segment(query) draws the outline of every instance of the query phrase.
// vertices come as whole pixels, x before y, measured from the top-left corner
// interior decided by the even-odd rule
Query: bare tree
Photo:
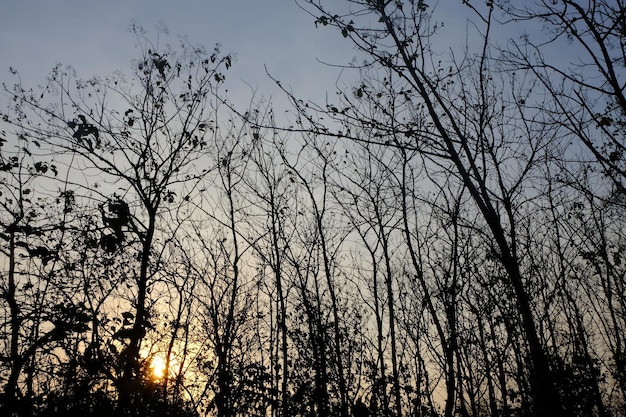
[[[519,92],[517,84],[510,91],[491,74],[490,35],[493,23],[493,4],[479,8],[467,3],[474,14],[478,47],[476,52],[461,51],[437,62],[434,39],[438,26],[431,21],[429,7],[424,2],[346,1],[340,13],[320,1],[309,1],[309,5],[318,25],[337,27],[366,57],[366,65],[370,67],[362,76],[362,84],[342,94],[340,103],[331,103],[323,110],[334,119],[342,123],[342,127],[335,130],[319,125],[301,105],[305,119],[314,131],[335,136],[347,136],[359,140],[368,140],[353,134],[353,124],[363,120],[378,132],[378,144],[418,150],[429,162],[432,172],[447,171],[458,179],[471,197],[494,241],[494,251],[506,271],[508,283],[515,297],[516,308],[522,319],[521,324],[529,349],[529,369],[534,412],[537,416],[562,414],[562,407],[533,309],[527,282],[531,278],[522,271],[517,226],[521,192],[540,155],[539,150],[546,145],[550,132],[536,123],[516,126],[512,123],[522,110],[514,99]],[[363,102],[380,109],[380,116],[374,119],[363,113]],[[523,141],[516,140],[516,129],[523,133]],[[372,69],[379,68],[381,77]]]
[[[626,56],[625,28],[626,4],[622,1],[600,1],[586,2],[565,0],[556,2],[543,1],[521,6],[508,1],[495,2],[503,11],[507,20],[537,25],[543,29],[541,39],[527,32],[521,38],[513,39],[509,48],[503,51],[506,65],[515,70],[531,73],[538,80],[550,99],[542,101],[539,106],[549,116],[550,122],[558,125],[588,150],[587,163],[593,162],[594,170],[613,181],[617,200],[621,201],[626,173],[624,164],[626,140],[623,133],[626,115],[626,74],[623,67]],[[555,59],[553,52],[564,46],[576,50],[576,58]]]
[[[68,168],[76,190],[86,191],[86,197],[99,198],[101,235],[98,244],[105,254],[117,254],[136,261],[128,272],[134,295],[128,302],[126,324],[113,335],[121,345],[122,371],[115,381],[119,396],[119,410],[129,413],[138,399],[136,391],[140,382],[142,342],[151,325],[149,306],[150,292],[160,272],[160,259],[168,237],[160,234],[166,232],[176,233],[177,227],[165,229],[161,223],[165,214],[188,202],[197,191],[196,185],[212,168],[202,163],[207,137],[215,134],[216,112],[215,96],[224,76],[221,71],[230,68],[231,57],[221,55],[218,48],[210,52],[181,38],[182,49],[178,52],[159,44],[159,33],[154,43],[147,38],[141,28],[134,26],[133,30],[141,52],[139,59],[133,63],[134,72],[128,82],[120,73],[106,78],[75,79],[71,69],[55,68],[41,94],[35,95],[18,83],[13,90],[8,90],[16,103],[7,120],[20,128],[28,140],[47,145]]]
[[[301,209],[306,211],[308,224],[304,250],[309,253],[314,264],[311,278],[315,289],[312,296],[316,301],[309,312],[312,320],[311,334],[313,345],[317,348],[318,362],[317,377],[321,377],[316,384],[316,399],[319,414],[331,412],[328,395],[329,373],[333,370],[338,393],[338,402],[334,411],[345,417],[349,412],[349,392],[347,371],[348,367],[343,353],[344,339],[342,309],[338,278],[340,274],[337,262],[340,247],[345,237],[345,231],[340,227],[332,227],[333,221],[331,178],[335,172],[336,152],[332,145],[326,142],[319,143],[320,138],[313,135],[303,137],[302,145],[294,150],[286,149],[281,153],[282,162],[288,167],[293,179],[302,189],[306,203]],[[331,331],[327,333],[322,327],[321,315],[325,313],[322,292],[327,293],[331,319],[327,326],[331,326]],[[308,287],[304,281],[301,289],[303,298],[307,298]],[[329,361],[326,357],[327,349],[332,353]],[[291,258],[297,263],[297,258]]]
[[[47,191],[45,184],[58,174],[57,167],[46,159],[34,157],[28,149],[32,146],[24,136],[15,143],[11,141],[2,148],[0,155],[0,164],[3,174],[0,180],[1,242],[0,250],[3,256],[2,281],[0,288],[1,307],[4,319],[1,326],[2,338],[0,358],[0,379],[2,383],[0,410],[9,414],[21,415],[31,411],[36,396],[45,396],[41,389],[47,382],[52,390],[58,387],[51,375],[60,375],[60,369],[54,369],[54,351],[72,336],[87,331],[88,317],[85,306],[75,294],[79,286],[65,280],[65,274],[69,272],[64,261],[72,251],[62,243],[70,237],[73,224],[73,215],[69,204],[63,197]]]

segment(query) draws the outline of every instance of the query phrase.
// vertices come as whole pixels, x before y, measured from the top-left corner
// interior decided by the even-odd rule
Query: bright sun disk
[[[159,356],[154,356],[151,360],[150,368],[151,368],[153,376],[158,379],[162,379],[165,375],[166,365],[166,360]]]

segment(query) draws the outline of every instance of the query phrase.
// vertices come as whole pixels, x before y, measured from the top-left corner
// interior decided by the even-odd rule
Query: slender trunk
[[[502,404],[502,414],[504,417],[508,417],[510,414],[508,399],[507,377],[504,365],[504,358],[505,352],[504,348],[501,355],[495,355],[496,359],[495,359],[497,367],[499,388],[500,388],[500,396]],[[491,338],[494,342],[498,339],[495,332],[495,325],[493,320],[489,320],[489,326]]]
[[[444,331],[443,326],[440,321],[422,269],[420,256],[414,246],[409,227],[408,212],[408,198],[406,185],[408,180],[407,173],[408,160],[404,154],[403,155],[401,195],[403,230],[412,265],[415,272],[415,277],[418,281],[421,288],[424,293],[423,298],[427,309],[433,320],[441,345],[444,350],[445,363],[446,397],[446,402],[444,414],[445,417],[452,417],[455,400],[456,384],[453,356],[454,352]]]
[[[400,388],[400,380],[398,369],[396,332],[395,327],[396,322],[395,311],[395,302],[392,276],[391,259],[389,253],[389,245],[387,237],[383,229],[382,220],[377,207],[376,212],[383,252],[384,256],[386,277],[385,275],[385,282],[389,306],[389,333],[391,341],[391,355],[393,382],[393,386],[395,401],[395,411],[397,417],[402,417],[402,400]]]
[[[387,408],[388,400],[386,385],[386,364],[383,346],[383,322],[378,291],[378,265],[373,252],[371,252],[373,273],[373,287],[374,309],[377,331],[377,349],[380,374],[380,380],[374,382],[376,388],[374,389],[373,396],[377,397],[379,390],[382,395],[382,402]],[[379,398],[375,398],[375,403],[378,407],[379,402]]]
[[[189,323],[185,323],[185,333],[183,347],[182,351],[180,353],[180,359],[175,381],[173,392],[173,398],[177,399],[181,397],[180,396],[181,387],[183,380],[183,374],[188,354],[189,342]],[[188,304],[187,317],[191,317],[191,312],[192,304],[191,302]]]
[[[498,417],[500,414],[498,409],[492,373],[491,370],[491,365],[485,336],[484,325],[480,312],[476,309],[475,309],[474,313],[476,317],[479,336],[480,345],[479,345],[485,370],[485,375],[488,392],[488,400],[491,417]],[[503,401],[506,401],[506,395],[503,395]],[[496,339],[494,337],[493,342],[495,343]]]
[[[280,341],[280,346],[282,357],[282,371],[281,394],[282,416],[289,416],[289,394],[288,390],[289,374],[288,345],[288,338],[286,318],[287,313],[284,292],[282,286],[282,281],[280,261],[279,260],[274,272],[277,288],[279,308],[278,317],[279,315]],[[276,255],[279,256],[278,252],[278,248],[276,248]]]
[[[4,389],[4,402],[8,415],[15,411],[18,378],[24,361],[19,353],[19,330],[21,321],[20,316],[20,309],[16,299],[15,265],[16,247],[14,226],[7,227],[9,234],[9,252],[8,256],[9,260],[8,283],[7,293],[5,297],[9,305],[10,313],[11,336],[10,337],[10,348],[11,370]]]
[[[319,243],[322,257],[323,269],[330,298],[333,321],[334,355],[336,359],[338,381],[340,397],[340,417],[348,417],[349,411],[348,391],[346,382],[342,351],[342,340],[340,324],[341,320],[339,313],[339,308],[338,301],[335,289],[336,286],[333,280],[332,263],[329,253],[328,243],[323,222],[325,211],[326,198],[328,182],[326,170],[328,162],[324,160],[324,167],[322,168],[323,182],[323,197],[322,208],[319,207],[312,189],[306,184],[306,188],[312,203],[315,217],[317,235],[319,239]]]
[[[232,290],[229,302],[228,310],[222,345],[220,350],[218,359],[219,363],[218,370],[218,384],[221,400],[221,409],[218,409],[218,417],[232,417],[236,414],[233,408],[234,399],[232,396],[231,358],[232,346],[235,336],[234,332],[235,322],[235,309],[238,296],[240,275],[239,263],[240,259],[239,244],[236,224],[235,211],[235,204],[233,196],[234,190],[231,173],[227,171],[226,175],[227,187],[227,197],[229,206],[229,224],[231,235],[233,242],[232,271]]]
[[[514,227],[510,232],[511,242],[509,242],[498,212],[493,206],[491,194],[484,179],[482,179],[481,171],[475,164],[474,154],[469,146],[469,139],[456,122],[449,106],[438,92],[436,86],[430,84],[429,78],[420,72],[406,48],[405,44],[399,37],[392,18],[384,10],[385,4],[381,4],[378,12],[396,46],[400,58],[404,64],[407,72],[406,78],[411,80],[424,103],[426,109],[447,151],[447,156],[454,166],[463,183],[467,188],[486,222],[500,252],[500,261],[506,272],[515,295],[518,310],[521,317],[522,327],[529,347],[530,359],[531,388],[533,399],[533,412],[536,417],[555,417],[563,415],[560,395],[556,387],[552,373],[535,325],[531,304],[520,269],[515,246]],[[510,201],[505,201],[505,209],[510,209]],[[448,122],[450,126],[446,126],[444,120]],[[466,161],[461,155],[467,156]]]
[[[163,388],[162,386],[163,399],[165,403],[166,413],[169,406],[168,389],[170,374],[170,369],[172,356],[175,342],[178,338],[178,331],[182,325],[181,324],[184,306],[183,299],[183,289],[179,287],[178,290],[178,305],[176,315],[173,322],[173,332],[170,338],[167,349],[165,361],[165,371],[163,379]],[[177,397],[174,397],[174,401],[176,401]]]
[[[148,226],[142,242],[142,251],[141,255],[139,276],[137,282],[137,294],[135,310],[135,317],[127,348],[122,352],[124,367],[120,381],[118,381],[118,410],[123,414],[132,412],[134,399],[137,394],[138,387],[138,383],[140,379],[140,361],[139,354],[142,340],[145,334],[146,299],[147,295],[148,279],[151,250],[155,231],[156,215],[155,210],[148,209]]]
[[[318,232],[320,239],[324,270],[331,302],[333,319],[334,340],[335,354],[337,366],[338,380],[341,404],[340,415],[344,417],[348,416],[349,409],[347,389],[342,353],[342,339],[340,326],[341,320],[339,313],[338,301],[335,290],[335,283],[333,282],[332,275],[331,261],[328,255],[328,251],[326,239],[321,221],[321,215],[319,215],[318,222]]]
[[[307,289],[306,281],[299,267],[297,271],[300,281],[300,289],[307,319],[307,323],[309,331],[309,338],[313,356],[313,371],[314,375],[313,400],[313,406],[317,406],[317,415],[323,416],[330,415],[329,399],[328,392],[328,376],[326,356],[326,335],[323,322],[322,324],[321,311],[322,305],[320,289],[317,277],[315,277],[315,305],[311,304],[310,295]]]
[[[446,275],[451,276],[451,283],[446,278],[446,285],[448,286],[445,290],[449,297],[446,301],[445,310],[449,328],[449,339],[446,356],[450,382],[448,384],[448,399],[454,399],[455,395],[454,390],[458,391],[458,398],[460,402],[461,411],[463,408],[463,404],[462,385],[455,380],[462,378],[460,369],[461,361],[458,343],[457,324],[457,297],[459,273],[458,270],[458,255],[459,235],[458,226],[459,204],[457,201],[451,220],[453,227],[453,236],[451,260],[452,264],[452,272],[446,271]],[[451,416],[454,412],[455,401],[448,401],[446,404],[446,416]],[[456,353],[457,359],[457,370],[455,378],[455,367],[454,358]]]
[[[328,375],[328,367],[326,355],[327,347],[325,330],[320,316],[321,310],[321,303],[318,290],[317,295],[317,314],[314,320],[314,330],[311,336],[315,361],[315,385],[314,394],[315,402],[318,407],[318,414],[322,416],[330,414],[330,401],[328,391],[328,386],[329,382]]]
[[[285,417],[289,416],[289,394],[288,390],[289,374],[288,347],[287,320],[286,319],[287,313],[283,286],[282,267],[282,261],[283,255],[280,248],[279,242],[280,238],[279,225],[280,219],[278,213],[279,208],[275,199],[273,184],[269,184],[270,188],[270,194],[269,198],[271,222],[271,239],[274,259],[271,266],[273,271],[278,299],[278,323],[280,334],[280,348],[282,356],[282,376],[280,392],[281,392],[281,416]]]

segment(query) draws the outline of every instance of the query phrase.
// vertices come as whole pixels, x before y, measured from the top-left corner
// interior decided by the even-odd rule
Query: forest
[[[159,37],[135,24],[130,34],[139,51],[129,73],[78,75],[71,66],[57,65],[39,86],[23,85],[19,73],[12,69],[14,85],[3,85],[0,134],[0,416],[361,417],[616,417],[626,415],[626,6],[623,0],[458,1],[471,18],[466,37],[456,45],[441,45],[437,39],[443,21],[434,2],[415,0],[305,0],[298,2],[317,27],[353,44],[361,61],[344,63],[356,82],[321,87],[329,91],[326,102],[313,102],[275,80],[290,103],[286,111],[253,96],[244,107],[228,100],[228,72],[236,62],[218,46],[207,48],[180,37]],[[502,37],[511,24],[528,28],[528,35]],[[565,48],[567,60],[554,58]]]

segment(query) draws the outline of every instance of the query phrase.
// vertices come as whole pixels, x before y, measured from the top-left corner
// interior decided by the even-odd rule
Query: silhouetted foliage
[[[223,87],[233,58],[177,38],[174,46],[164,46],[165,28],[151,41],[138,25],[131,25],[139,53],[130,74],[79,79],[69,67],[56,66],[40,91],[16,83],[3,89],[10,99],[0,121],[0,410],[2,416],[354,417],[548,417],[621,417],[626,409],[626,218],[624,214],[624,6],[618,2],[459,2],[471,20],[461,46],[439,43],[445,33],[434,5],[422,1],[310,0],[301,3],[319,29],[336,29],[339,40],[353,43],[362,62],[345,67],[358,77],[325,103],[310,103],[278,83],[294,105],[281,120],[267,102],[253,98],[243,110],[227,100]],[[571,63],[551,60],[550,51],[564,41],[581,48]],[[530,34],[505,42],[509,27],[533,32],[540,26],[553,35],[549,43]]]

